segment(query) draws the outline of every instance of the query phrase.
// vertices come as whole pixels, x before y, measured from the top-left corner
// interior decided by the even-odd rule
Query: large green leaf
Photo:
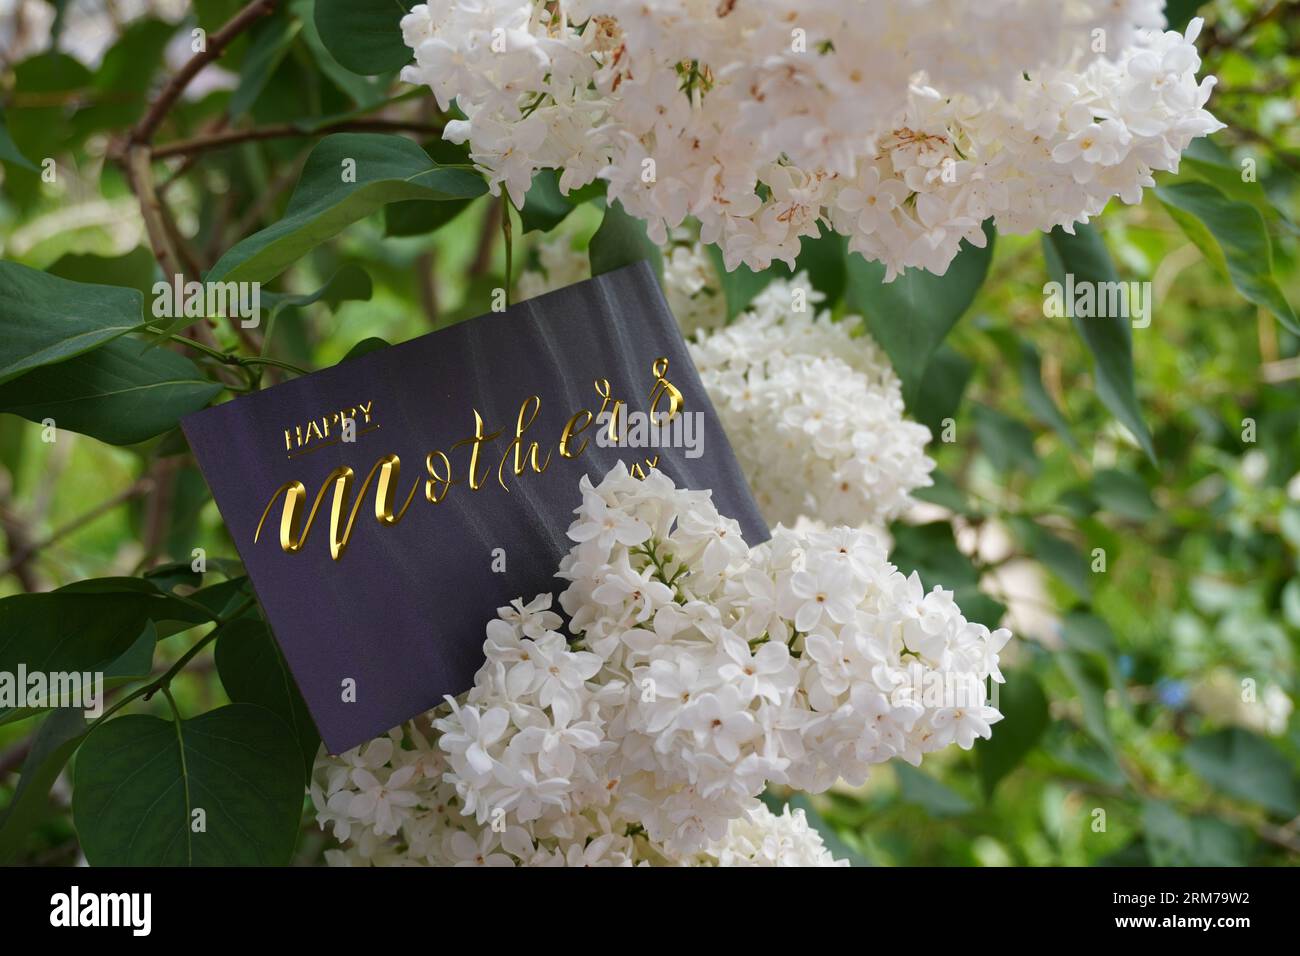
[[[1169,212],[1198,247],[1233,283],[1247,300],[1270,311],[1290,330],[1300,335],[1300,322],[1273,274],[1273,257],[1271,244],[1263,217],[1255,207],[1247,203],[1230,199],[1209,183],[1185,182],[1156,188],[1156,194]]]
[[[965,391],[974,371],[974,364],[950,346],[944,343],[932,355],[910,411],[915,420],[929,427],[935,440],[941,439],[944,431],[944,420],[950,418],[955,419]]]
[[[22,765],[19,780],[7,807],[0,816],[0,865],[7,865],[22,850],[34,827],[49,807],[48,794],[61,771],[86,734],[87,723],[82,710],[74,708],[54,710],[42,723],[32,740],[30,749]]]
[[[1205,781],[1228,795],[1263,806],[1276,813],[1289,818],[1296,815],[1300,798],[1290,764],[1280,751],[1263,738],[1239,728],[1230,728],[1196,738],[1185,748],[1184,755],[1189,767]]]
[[[1127,519],[1142,522],[1152,520],[1158,513],[1150,492],[1145,482],[1135,473],[1114,469],[1098,470],[1094,475],[1091,488],[1093,496],[1101,508]]]
[[[238,84],[231,96],[228,108],[228,115],[232,120],[240,117],[252,107],[288,51],[301,27],[301,22],[286,14],[277,14],[257,27],[251,35],[252,41],[241,66]]]
[[[1077,331],[1093,355],[1095,366],[1095,382],[1098,396],[1119,422],[1131,432],[1151,460],[1156,458],[1150,434],[1142,418],[1135,389],[1131,330],[1126,318],[1082,318],[1075,316],[1072,320]],[[1049,273],[1054,281],[1065,284],[1067,273],[1074,276],[1076,285],[1084,282],[1100,284],[1119,281],[1115,266],[1099,234],[1088,224],[1076,224],[1074,236],[1057,227],[1043,237],[1044,252]]]
[[[1004,718],[996,724],[991,738],[978,740],[975,747],[978,774],[986,797],[991,796],[999,781],[1016,768],[1039,741],[1047,727],[1049,720],[1048,701],[1037,679],[1027,669],[1006,672],[1006,682],[999,687],[998,707]]]
[[[283,865],[290,862],[302,809],[302,779],[297,770],[300,760],[292,730],[273,712],[253,704],[235,703],[186,720],[168,721],[145,715],[120,716],[94,729],[81,747],[75,767],[73,816],[82,849],[91,865]]]
[[[1062,651],[1055,656],[1066,676],[1078,692],[1082,707],[1082,724],[1087,733],[1110,754],[1114,755],[1116,749],[1113,733],[1110,727],[1105,699],[1107,677],[1099,662],[1088,656],[1071,651]]]
[[[33,172],[37,171],[37,166],[24,156],[12,139],[5,121],[3,112],[0,112],[0,162],[20,167]]]
[[[1026,553],[1049,568],[1081,598],[1086,600],[1091,594],[1091,573],[1085,559],[1073,544],[1059,537],[1028,517],[1016,516],[1009,521],[1011,526],[1022,543]]]
[[[607,206],[600,226],[590,241],[588,251],[593,277],[642,260],[649,260],[658,275],[662,275],[662,255],[658,246],[649,239],[644,221],[627,214],[619,202],[615,201]]]
[[[222,684],[231,700],[259,705],[279,715],[292,729],[303,760],[304,782],[309,775],[319,748],[320,738],[292,675],[266,624],[260,620],[249,619],[233,622],[224,628],[218,641],[215,655],[216,665]]]
[[[993,251],[994,233],[990,222],[984,229],[986,241],[982,248],[965,243],[942,277],[919,269],[908,269],[889,283],[884,282],[885,266],[853,254],[849,256],[846,300],[850,309],[863,315],[874,338],[886,351],[903,384],[904,397],[909,409],[916,403],[925,372],[934,354],[960,317],[972,303],[986,276]]]
[[[923,771],[912,767],[899,759],[892,762],[898,783],[900,801],[921,807],[932,817],[939,818],[964,815],[974,810],[974,805],[963,796]]]
[[[207,276],[208,281],[266,281],[276,276],[308,251],[388,203],[406,200],[453,200],[481,195],[487,189],[482,179],[471,170],[437,166],[416,143],[397,135],[342,133],[325,137],[310,153],[299,182],[280,221],[238,243],[224,254]],[[344,175],[355,171],[355,182],[344,182]]]
[[[1247,835],[1241,829],[1216,818],[1185,816],[1169,803],[1149,799],[1142,805],[1142,823],[1151,863],[1156,866],[1177,866],[1224,867],[1245,865]]]
[[[152,297],[154,283],[161,273],[151,252],[144,246],[138,246],[130,251],[118,256],[102,256],[80,253],[69,253],[62,256],[45,270],[47,274],[80,283],[88,283],[140,290],[141,296]]]
[[[315,0],[315,25],[323,44],[341,65],[358,74],[371,75],[397,70],[414,60],[414,52],[403,43],[400,19],[414,4],[411,0]]]
[[[377,71],[388,75],[362,75],[341,63],[321,37],[316,20],[316,0],[291,0],[290,8],[301,24],[301,35],[320,73],[327,77],[335,87],[351,98],[360,109],[369,110],[382,104],[392,83],[391,73],[398,67]],[[404,10],[398,6],[397,0],[389,0],[393,18],[390,28],[401,33],[398,24]],[[349,3],[349,7],[358,7],[358,3]]]
[[[158,591],[149,583],[130,578],[142,586],[138,590],[102,591],[70,585],[51,592],[13,595],[0,601],[0,673],[16,674],[20,666],[30,672],[102,673],[107,688],[149,675],[156,639],[152,621],[179,621],[190,627],[209,619],[198,609]],[[23,719],[47,708],[43,707],[14,708],[0,707],[0,723]],[[117,579],[96,579],[79,585],[99,584],[107,588]]]
[[[90,350],[143,325],[143,295],[134,289],[70,281],[10,262],[0,262],[0,384],[31,370],[62,361]]]
[[[120,338],[91,351],[59,363],[38,368],[0,386],[0,412],[8,412],[38,423],[51,418],[58,428],[86,434],[111,444],[124,445],[146,440],[175,427],[181,417],[204,407],[222,390],[220,385],[204,378],[192,361],[168,349],[155,347],[134,338]]]
[[[1079,451],[1079,445],[1070,430],[1067,422],[1057,405],[1043,384],[1041,358],[1032,344],[1020,340],[1016,345],[1022,394],[1025,404],[1029,411],[1043,423],[1053,428],[1071,449]]]
[[[989,406],[976,404],[972,408],[976,433],[981,450],[998,471],[1007,474],[1019,470],[1033,475],[1040,469],[1033,443],[1033,433],[1021,422]]]
[[[554,169],[541,169],[535,173],[519,214],[524,233],[535,231],[548,232],[565,219],[574,207],[572,201],[560,192],[558,176]]]
[[[1191,18],[1196,15],[1200,7],[1204,6],[1207,0],[1168,0],[1165,6],[1165,14],[1169,29],[1179,32],[1183,32]]]

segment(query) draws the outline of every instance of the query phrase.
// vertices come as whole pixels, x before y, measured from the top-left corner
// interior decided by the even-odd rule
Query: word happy
[[[290,452],[299,451],[305,452],[337,443],[340,440],[347,440],[347,422],[353,422],[353,429],[372,424],[373,400],[345,409],[338,410],[301,424],[296,424],[283,430],[285,449]],[[353,437],[363,431],[354,430]],[[374,430],[367,427],[364,431]],[[375,423],[374,428],[380,427]]]
[[[1066,274],[1064,285],[1053,280],[1043,286],[1045,316],[1051,318],[1117,318],[1132,319],[1132,328],[1147,328],[1151,322],[1152,294],[1150,282],[1104,282],[1076,281],[1073,274]]]
[[[134,936],[148,936],[151,931],[151,893],[81,893],[78,886],[73,885],[68,893],[56,893],[51,898],[50,926],[64,928],[87,927],[130,927]]]
[[[333,490],[329,521],[331,558],[338,561],[346,550],[363,500],[375,482],[374,515],[385,526],[397,525],[421,490],[428,504],[444,502],[453,486],[466,484],[475,492],[494,479],[508,493],[507,474],[544,473],[551,463],[554,450],[564,459],[575,459],[583,453],[591,440],[582,434],[595,423],[600,423],[600,447],[620,446],[628,435],[623,421],[630,415],[623,400],[614,398],[608,379],[597,379],[593,386],[602,400],[599,410],[580,409],[568,418],[554,447],[543,454],[540,442],[524,438],[541,411],[541,399],[536,394],[525,398],[519,409],[511,437],[493,467],[488,461],[491,444],[503,435],[504,428],[488,432],[478,409],[473,409],[474,433],[442,449],[430,451],[424,459],[424,475],[415,481],[399,507],[395,507],[402,462],[397,454],[382,455],[370,468],[353,499],[351,495],[356,473],[349,465],[336,468],[327,475],[303,520],[302,515],[308,494],[305,484],[294,479],[277,487],[264,509],[252,539],[258,543],[265,522],[278,501],[283,499],[278,544],[285,553],[301,552],[327,493]],[[666,377],[668,359],[661,357],[651,364],[655,380],[649,399],[649,415],[658,432],[673,433],[668,424],[680,411],[683,395]],[[691,436],[686,447],[699,450],[702,434],[698,424],[678,426],[678,437]],[[630,472],[641,479],[658,464],[658,455],[632,466]],[[459,478],[448,453],[468,448],[468,459]],[[657,412],[661,401],[668,407],[661,413]]]

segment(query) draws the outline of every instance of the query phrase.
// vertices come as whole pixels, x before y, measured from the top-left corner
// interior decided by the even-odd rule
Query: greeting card
[[[750,543],[768,534],[650,268],[640,263],[196,413],[182,424],[274,633],[330,753],[349,749],[467,689],[481,663],[485,624],[510,600],[555,589],[554,569],[570,545],[565,533],[581,500],[577,479],[587,473],[596,481],[620,460],[636,475],[657,467],[683,487],[711,490],[718,510],[737,519]]]

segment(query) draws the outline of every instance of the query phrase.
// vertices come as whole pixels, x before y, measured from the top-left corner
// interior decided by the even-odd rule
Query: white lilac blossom
[[[703,242],[720,244],[728,270],[742,263],[760,271],[777,259],[792,264],[803,240],[825,224],[848,237],[851,249],[885,265],[887,279],[909,266],[944,273],[963,239],[983,245],[982,221],[991,217],[1002,233],[1025,233],[1088,221],[1114,197],[1135,204],[1158,170],[1174,171],[1189,141],[1223,127],[1205,108],[1215,78],[1196,79],[1201,64],[1193,43],[1203,21],[1193,18],[1185,33],[1165,32],[1160,0],[666,0],[438,0],[415,6],[400,22],[415,61],[402,74],[406,82],[428,86],[445,111],[455,102],[466,118],[448,122],[445,137],[468,146],[495,195],[503,188],[521,206],[536,169],[557,168],[563,193],[601,178],[627,211],[643,219],[659,244],[690,215],[699,221]]]
[[[821,299],[801,273],[792,280],[775,279],[730,326],[697,335],[689,344],[692,357],[767,522],[793,524],[801,515],[832,524],[883,525],[912,505],[911,491],[930,485],[935,462],[924,453],[931,436],[929,429],[905,418],[900,382],[884,353],[863,329],[862,318],[850,314],[837,321],[814,308]]]
[[[1002,716],[985,701],[985,680],[1002,681],[997,658],[1011,634],[966,621],[948,592],[897,571],[872,533],[858,529],[798,532],[778,526],[769,542],[750,547],[735,521],[718,513],[708,491],[682,490],[658,470],[639,481],[620,464],[597,485],[581,479],[582,502],[567,535],[574,542],[557,575],[570,583],[558,598],[572,638],[565,638],[550,595],[512,603],[487,625],[484,662],[467,694],[382,738],[337,757],[319,757],[310,788],[318,818],[343,844],[331,864],[526,865],[832,865],[834,861],[801,813],[771,814],[757,798],[770,783],[818,793],[840,780],[859,786],[872,766],[896,757],[918,765],[923,755],[955,743],[967,749]]]

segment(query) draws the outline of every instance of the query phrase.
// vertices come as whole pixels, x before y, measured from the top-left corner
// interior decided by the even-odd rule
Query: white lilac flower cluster
[[[717,513],[709,492],[680,489],[658,470],[638,481],[620,464],[596,486],[582,478],[582,503],[567,534],[574,543],[558,570],[569,586],[559,597],[573,639],[566,638],[549,594],[504,608],[487,627],[484,662],[469,693],[424,718],[340,757],[318,759],[311,790],[319,819],[347,846],[333,862],[534,865],[608,865],[829,864],[834,862],[801,813],[772,815],[757,798],[770,783],[818,793],[840,780],[861,785],[871,766],[896,757],[917,765],[924,754],[955,743],[967,749],[1002,716],[985,701],[985,680],[1002,681],[997,656],[1011,634],[966,621],[947,590],[925,592],[918,577],[899,573],[870,532],[846,528],[800,533],[779,526],[770,541],[750,548],[735,521]]]
[[[466,117],[447,123],[446,138],[465,143],[496,194],[503,186],[520,206],[537,168],[556,168],[564,193],[599,178],[630,213],[644,219],[658,244],[690,215],[699,220],[703,241],[721,245],[728,270],[742,262],[759,271],[777,259],[792,264],[804,236],[816,236],[821,222],[850,237],[850,248],[885,264],[888,279],[909,265],[943,273],[963,238],[982,246],[981,221],[993,217],[1000,232],[1022,233],[1088,221],[1113,197],[1136,203],[1156,170],[1175,170],[1189,141],[1222,127],[1205,109],[1215,78],[1196,79],[1198,18],[1181,34],[1165,31],[1161,0],[687,0],[436,0],[415,6],[400,23],[414,57],[402,78],[431,89],[443,110],[455,103]]]
[[[731,325],[698,336],[689,343],[690,352],[756,500],[769,523],[793,524],[801,515],[833,524],[882,526],[912,505],[911,490],[931,485],[935,462],[924,453],[931,436],[928,427],[905,419],[900,382],[885,354],[863,329],[862,318],[850,315],[834,322],[828,312],[815,313],[815,304],[823,298],[801,273],[791,280],[775,279]]]

